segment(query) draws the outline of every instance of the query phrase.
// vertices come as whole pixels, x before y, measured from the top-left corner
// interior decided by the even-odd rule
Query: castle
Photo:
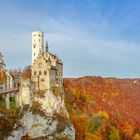
[[[0,97],[5,97],[7,109],[11,108],[10,107],[9,102],[9,98],[13,95],[16,101],[16,105],[17,107],[23,105],[23,104],[27,104],[31,105],[33,100],[35,99],[34,92],[39,91],[45,91],[50,92],[54,87],[58,87],[60,91],[63,91],[63,64],[61,60],[55,55],[49,52],[48,49],[48,41],[44,47],[44,33],[40,31],[34,31],[36,32],[32,32],[32,60],[31,69],[29,68],[31,71],[31,75],[27,78],[28,77],[24,78],[23,79],[22,74],[14,76],[13,73],[8,72],[10,71],[5,70],[5,66],[4,62],[2,58],[3,57],[1,53],[0,54]],[[11,93],[7,92],[11,89],[12,89]]]
[[[32,64],[31,68],[32,74],[31,79],[35,84],[36,90],[49,90],[52,88],[50,87],[56,86],[63,87],[63,64],[61,60],[55,55],[49,52],[48,49],[48,42],[46,42],[46,46],[44,46],[44,33],[40,31],[34,31],[36,32],[32,32]]]

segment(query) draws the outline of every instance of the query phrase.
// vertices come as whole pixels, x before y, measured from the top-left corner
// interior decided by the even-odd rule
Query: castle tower
[[[40,31],[34,31],[36,32],[32,32],[32,64],[33,64],[36,58],[40,52],[44,52],[44,33]]]

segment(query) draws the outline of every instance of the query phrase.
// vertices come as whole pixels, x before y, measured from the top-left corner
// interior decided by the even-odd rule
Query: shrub
[[[92,118],[90,122],[89,121],[89,125],[88,128],[91,133],[95,133],[101,126],[103,121],[102,120],[102,119],[98,117],[96,118]]]
[[[0,114],[1,112],[0,121],[0,140],[2,140],[7,136],[11,135],[11,134],[13,131],[14,130],[18,129],[21,125],[19,120],[20,120],[23,115],[23,111],[22,113],[21,108],[18,108],[12,111],[8,111],[2,112],[1,110]]]
[[[93,98],[92,100],[92,97],[88,96],[84,93],[81,93],[80,96],[80,98],[78,98],[84,102],[86,102],[90,105],[92,105],[96,104],[96,102]]]
[[[118,129],[116,129],[113,125],[110,129],[109,134],[109,140],[120,140],[119,132]]]
[[[5,99],[3,98],[4,99],[0,99],[0,108],[5,108]]]
[[[52,86],[51,89],[52,90],[54,95],[57,96],[61,96],[61,88],[58,86]]]
[[[59,113],[60,114],[56,113],[54,114],[57,121],[58,121],[57,128],[56,132],[59,133],[63,132],[68,125],[69,125],[69,121],[66,115],[65,117],[64,115]]]
[[[36,115],[37,114],[38,114],[42,117],[46,117],[46,115],[44,111],[42,110],[41,105],[40,103],[34,101],[30,110],[32,111],[32,113]]]
[[[15,99],[16,98],[12,97],[10,99],[10,109],[15,109],[16,105]]]
[[[116,112],[115,115],[115,119],[119,119],[121,116],[120,112]]]

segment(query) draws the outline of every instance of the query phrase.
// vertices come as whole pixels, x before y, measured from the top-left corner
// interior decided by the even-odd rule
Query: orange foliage
[[[92,134],[87,131],[87,125],[89,121],[89,117],[90,119],[95,113],[102,116],[106,123],[103,129],[98,136],[99,140],[102,137],[107,139],[107,136],[109,128],[112,125],[119,129],[120,134],[123,136],[126,134],[131,139],[132,139],[134,131],[139,125],[140,127],[140,120],[139,116],[140,110],[139,111],[140,101],[140,95],[139,97],[140,89],[140,79],[119,79],[111,78],[93,77],[87,76],[85,77],[64,79],[65,100],[66,108],[67,106],[69,112],[76,131],[76,140],[96,139],[97,135],[96,136]],[[125,121],[127,118],[128,122]],[[116,114],[116,112],[120,112]]]
[[[77,115],[74,113],[71,114],[71,119],[76,130],[76,139],[79,140],[84,140],[85,138],[85,130],[87,126],[87,120],[84,116],[80,115]]]
[[[70,138],[68,137],[64,137],[63,140],[70,140]]]
[[[23,79],[27,79],[31,78],[31,71],[32,70],[28,69],[24,71],[23,72],[21,76]]]
[[[29,137],[27,133],[26,135],[21,138],[21,140],[31,140],[30,137],[30,135]]]
[[[97,134],[87,133],[85,135],[85,140],[102,140],[101,134]]]
[[[123,126],[123,131],[129,135],[132,135],[133,131],[133,129],[131,125],[128,121],[124,121]]]
[[[42,109],[41,104],[35,101],[32,103],[32,105],[31,110],[33,114],[38,114],[43,117],[46,117],[46,115],[44,111]]]
[[[5,83],[6,81],[6,75],[4,71],[0,71],[0,83]]]

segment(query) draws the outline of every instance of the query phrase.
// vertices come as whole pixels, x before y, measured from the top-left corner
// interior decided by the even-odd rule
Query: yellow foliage
[[[85,132],[85,140],[102,140],[102,137],[100,133],[95,133],[95,134],[87,132],[86,134]]]
[[[137,133],[136,133],[133,138],[133,140],[140,140],[140,135]]]
[[[107,112],[99,110],[98,114],[102,116],[107,120],[109,120],[109,116]]]

